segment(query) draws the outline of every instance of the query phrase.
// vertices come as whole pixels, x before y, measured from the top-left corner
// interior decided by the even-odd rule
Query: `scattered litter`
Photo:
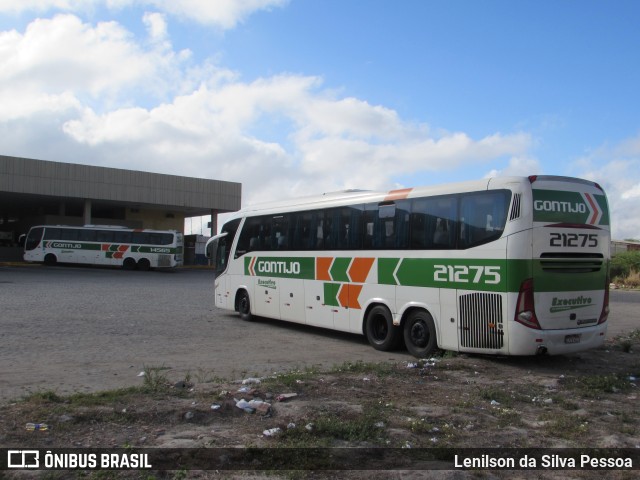
[[[259,378],[252,377],[250,378],[244,379],[242,382],[243,385],[255,384],[258,385],[261,383],[261,379]]]
[[[239,393],[250,393],[253,389],[249,388],[251,387],[242,387],[236,391]]]
[[[211,409],[214,410],[218,410],[222,407],[220,406],[222,405],[215,403],[211,405]]]
[[[188,384],[184,381],[179,381],[174,384],[174,387],[180,389],[184,389],[188,387]]]
[[[263,435],[267,437],[271,437],[276,435],[281,432],[281,429],[277,427],[269,429],[263,431]]]
[[[284,401],[297,397],[298,394],[296,393],[284,393],[286,394],[281,394],[276,397],[276,400],[280,402]]]
[[[143,371],[141,372],[136,376],[139,377],[143,377],[147,374]]]
[[[315,426],[313,423],[308,423],[305,427],[306,430],[310,432],[314,430]]]
[[[373,425],[377,428],[383,428],[385,427],[385,423],[382,421],[380,421],[376,423]]]
[[[638,379],[634,376],[629,376],[629,380],[633,382],[634,382]]]
[[[296,424],[292,422],[287,425],[287,429],[292,429],[296,428]]]
[[[193,412],[189,411],[184,414],[184,419],[188,421],[193,419],[195,415]]]
[[[254,413],[257,411],[263,415],[268,414],[271,408],[270,404],[261,400],[255,400],[247,401],[243,399],[239,400],[236,400],[236,407],[241,409],[248,413]]]
[[[408,363],[407,364],[407,368],[411,369],[418,368],[418,364],[417,362],[415,363],[410,362]]]
[[[236,407],[243,410],[247,413],[254,413],[256,409],[254,409],[249,406],[249,402],[243,399],[239,400],[236,400]]]
[[[47,431],[49,430],[49,426],[47,424],[43,423],[27,423],[26,426],[26,430],[29,431]]]
[[[367,382],[371,380],[369,379],[371,378],[365,377],[364,376],[363,381]]]
[[[433,443],[437,443],[438,441],[437,437],[433,437],[429,440]]]
[[[498,406],[501,404],[495,400],[493,400],[489,403],[493,406]]]

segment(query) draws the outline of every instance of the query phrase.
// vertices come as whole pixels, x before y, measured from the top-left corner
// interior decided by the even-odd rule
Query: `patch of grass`
[[[631,353],[633,345],[640,343],[640,329],[636,329],[631,332],[617,336],[614,340],[619,347],[626,353]]]
[[[512,394],[508,391],[503,388],[490,386],[480,389],[479,394],[482,399],[489,401],[497,401],[500,405],[508,408],[512,406],[514,402],[514,398]]]
[[[297,369],[282,373],[263,379],[262,382],[263,386],[267,386],[271,388],[282,387],[293,388],[317,375],[318,371],[310,367],[303,369]]]
[[[333,446],[336,442],[363,442],[376,445],[385,445],[386,434],[385,430],[388,420],[388,413],[381,405],[373,403],[364,406],[362,414],[337,415],[328,413],[324,414],[318,411],[306,425],[300,425],[295,428],[284,431],[282,438],[285,444],[290,444],[296,447]]]
[[[578,416],[570,415],[549,414],[542,417],[544,418],[547,422],[544,428],[546,434],[551,436],[568,440],[575,440],[579,439],[588,433],[588,423]]]
[[[345,373],[343,372],[359,374],[374,374],[382,377],[390,375],[395,372],[396,369],[394,365],[390,363],[377,363],[357,361],[358,362],[344,362],[343,364],[334,366],[328,373]]]
[[[38,403],[60,403],[64,402],[64,398],[59,395],[53,391],[48,390],[46,391],[36,392],[27,396],[23,397],[23,402]]]
[[[577,377],[565,379],[563,383],[569,388],[586,398],[599,399],[605,394],[623,393],[631,390],[632,384],[629,380],[628,375],[620,374],[606,374],[604,375],[593,375]]]

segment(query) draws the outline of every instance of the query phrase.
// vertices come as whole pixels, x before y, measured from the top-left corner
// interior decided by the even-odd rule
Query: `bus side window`
[[[78,240],[79,234],[79,230],[78,230],[71,228],[63,228],[65,229],[60,229],[60,240],[73,241],[74,241]]]
[[[109,243],[113,243],[114,241],[114,231],[100,230],[98,231],[97,232],[97,241],[100,242]]]
[[[96,231],[94,230],[88,229],[84,229],[79,231],[79,235],[78,240],[82,241],[91,242],[95,242],[96,240]]]
[[[115,234],[115,239],[114,239],[116,243],[131,243],[132,239],[132,232],[120,231],[116,231]]]
[[[44,238],[46,240],[59,240],[60,238],[60,229],[58,228],[54,228],[48,227],[45,229]]]

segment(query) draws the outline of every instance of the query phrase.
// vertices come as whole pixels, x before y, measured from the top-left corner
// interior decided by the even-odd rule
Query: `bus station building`
[[[241,183],[171,175],[33,159],[0,155],[0,261],[21,260],[21,250],[18,246],[18,238],[35,225],[116,225],[131,228],[184,231],[185,218],[206,216],[210,218],[212,231],[216,232],[217,214],[239,210],[241,203]]]

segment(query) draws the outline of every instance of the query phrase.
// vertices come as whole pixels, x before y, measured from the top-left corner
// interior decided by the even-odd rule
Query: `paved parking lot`
[[[51,390],[63,394],[139,385],[143,380],[137,376],[146,367],[166,367],[168,378],[177,382],[189,372],[196,381],[204,381],[213,377],[238,378],[315,365],[329,366],[349,361],[408,361],[414,358],[405,352],[379,352],[370,347],[362,336],[346,334],[275,321],[242,322],[234,313],[218,311],[213,305],[213,273],[207,270],[181,270],[174,272],[132,272],[100,268],[28,266],[22,267],[0,266],[0,400],[5,401],[34,391]],[[640,327],[640,293],[613,291],[612,296],[612,312],[609,329],[610,336]]]

